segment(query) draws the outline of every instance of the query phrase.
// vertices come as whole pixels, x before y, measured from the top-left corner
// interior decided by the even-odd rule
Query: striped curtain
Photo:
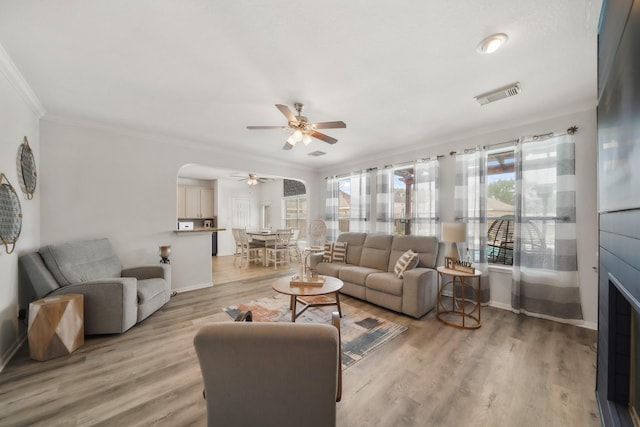
[[[414,168],[414,203],[412,223],[412,234],[433,236],[440,237],[439,212],[439,161],[436,159],[417,162]]]
[[[512,306],[517,311],[564,319],[582,319],[577,266],[577,252],[575,186],[575,143],[573,135],[565,134],[542,140],[524,139],[516,147],[516,196],[515,217],[516,221],[512,291]]]
[[[490,291],[487,252],[486,182],[487,172],[487,154],[483,147],[473,150],[469,150],[456,156],[456,179],[454,192],[456,220],[467,223],[467,243],[458,246],[461,251],[466,247],[466,252],[461,253],[463,260],[469,257],[474,267],[482,273],[481,279],[481,303],[488,303],[490,299]]]
[[[328,177],[326,180],[326,196],[325,219],[327,229],[326,234],[326,240],[333,242],[339,234],[339,192],[338,177]]]
[[[370,204],[370,185],[369,172],[363,171],[361,172],[355,172],[350,175],[350,207],[349,232],[369,232]]]
[[[394,218],[393,209],[394,205],[393,180],[393,168],[388,167],[377,171],[377,188],[376,201],[377,214],[375,231],[390,234],[394,234]]]

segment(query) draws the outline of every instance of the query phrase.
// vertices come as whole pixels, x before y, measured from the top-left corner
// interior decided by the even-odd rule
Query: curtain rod
[[[559,133],[550,132],[543,134],[534,135],[530,137],[532,142],[534,141],[538,141],[554,136],[561,136],[567,134],[572,135],[578,132],[578,127],[574,125],[568,128],[565,132]],[[506,141],[492,144],[484,145],[483,148],[484,149],[512,144],[517,144],[521,139],[514,139],[512,140]],[[465,154],[476,151],[476,148],[468,148],[463,150],[463,153]],[[449,154],[452,156],[459,154],[455,151],[451,151]]]

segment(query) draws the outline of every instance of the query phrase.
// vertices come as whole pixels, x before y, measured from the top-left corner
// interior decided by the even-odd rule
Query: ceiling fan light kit
[[[248,185],[253,186],[258,184],[258,180],[256,175],[250,173],[248,178],[247,183]]]
[[[307,117],[302,115],[303,104],[297,102],[293,104],[297,112],[296,116],[286,105],[276,104],[276,108],[289,120],[287,126],[247,126],[248,130],[265,129],[290,129],[292,132],[287,139],[283,149],[288,150],[292,149],[299,141],[306,145],[310,144],[313,137],[321,140],[330,144],[335,144],[338,140],[316,130],[321,129],[346,128],[346,124],[340,121],[309,123]]]

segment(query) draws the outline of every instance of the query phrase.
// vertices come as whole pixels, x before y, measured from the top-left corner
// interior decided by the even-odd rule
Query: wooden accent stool
[[[29,307],[28,337],[30,353],[30,357],[35,360],[42,361],[69,354],[84,344],[84,326],[83,305],[84,299],[82,294],[67,294],[56,296],[48,297],[32,302]]]

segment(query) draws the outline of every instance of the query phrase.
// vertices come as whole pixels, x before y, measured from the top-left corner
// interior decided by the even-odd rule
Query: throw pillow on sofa
[[[322,262],[328,263],[332,261],[333,255],[333,253],[334,243],[330,242],[326,242],[324,245],[324,250],[322,260]]]
[[[400,256],[394,268],[394,272],[399,279],[402,279],[405,271],[412,269],[416,267],[418,263],[418,254],[409,249],[404,254]]]
[[[347,242],[334,242],[333,245],[332,261],[330,262],[339,263],[345,263],[346,260]]]
[[[330,262],[341,263],[345,263],[346,259],[347,242],[336,242],[334,243],[330,242],[326,242],[324,246],[324,251],[322,261],[326,263],[332,263]]]

